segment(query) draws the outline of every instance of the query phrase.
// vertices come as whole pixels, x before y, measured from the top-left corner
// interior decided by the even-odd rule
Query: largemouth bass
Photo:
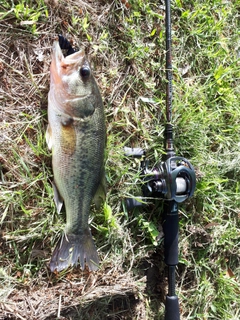
[[[104,155],[106,131],[103,102],[99,90],[84,52],[80,51],[66,57],[63,56],[59,43],[54,41],[52,59],[50,70],[50,90],[48,96],[48,126],[46,136],[48,147],[52,152],[52,163],[54,178],[53,186],[54,192],[54,199],[59,213],[64,202],[66,213],[66,224],[64,233],[53,252],[50,264],[51,271],[60,271],[71,265],[75,265],[79,262],[83,270],[87,264],[90,271],[97,270],[99,262],[97,252],[92,237],[88,222],[90,208],[93,198],[101,187],[104,173]]]

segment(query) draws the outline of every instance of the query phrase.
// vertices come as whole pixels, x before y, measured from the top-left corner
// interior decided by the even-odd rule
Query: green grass
[[[162,2],[146,0],[80,2],[76,1],[12,1],[2,0],[0,4],[0,150],[0,249],[1,257],[0,280],[0,316],[16,319],[55,319],[59,313],[67,319],[163,319],[166,284],[166,271],[163,261],[162,237],[158,242],[155,235],[161,231],[161,205],[155,209],[153,205],[127,212],[123,200],[130,195],[140,196],[139,161],[124,157],[123,146],[143,147],[152,166],[160,161],[164,151],[165,91],[165,54],[164,7]],[[197,185],[194,197],[180,206],[179,264],[177,271],[177,291],[180,301],[182,319],[237,320],[240,316],[240,192],[240,110],[239,106],[240,86],[240,1],[185,1],[172,1],[173,105],[173,119],[176,154],[188,158],[196,169]],[[45,142],[47,95],[49,84],[50,53],[53,39],[59,32],[73,40],[75,46],[83,46],[88,53],[104,101],[107,126],[106,175],[108,185],[106,202],[101,209],[92,208],[91,227],[102,263],[101,270],[93,275],[73,269],[52,275],[47,266],[54,245],[64,226],[64,214],[58,215],[53,202],[51,158]]]

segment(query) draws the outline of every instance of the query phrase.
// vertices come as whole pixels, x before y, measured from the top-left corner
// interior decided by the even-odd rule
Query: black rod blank
[[[178,298],[175,293],[175,269],[178,262],[178,230],[179,226],[178,207],[178,203],[173,200],[165,200],[164,205],[164,221],[163,225],[164,237],[164,248],[165,262],[168,267],[168,293],[166,297],[165,312],[165,320],[180,320],[180,315]],[[165,0],[165,10],[166,14],[165,19],[166,47],[166,115],[165,138],[165,149],[166,151],[165,160],[175,156],[173,140],[172,111],[172,67],[171,38],[171,7],[170,0]]]
[[[171,19],[170,0],[165,0],[165,10],[166,14],[165,19],[166,46],[166,115],[165,138],[165,145],[166,153],[165,160],[175,155],[174,151],[173,136],[172,115],[172,63],[171,42],[172,42],[171,35]]]

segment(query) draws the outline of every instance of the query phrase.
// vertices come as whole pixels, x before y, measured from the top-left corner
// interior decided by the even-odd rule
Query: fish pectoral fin
[[[104,202],[106,198],[106,182],[105,171],[100,182],[97,190],[93,198],[93,201],[97,209],[99,209]]]
[[[48,124],[46,132],[46,140],[48,147],[49,150],[52,150],[53,145],[52,132],[50,125]]]
[[[53,190],[54,194],[54,200],[57,210],[58,214],[60,213],[63,205],[63,201],[64,203],[63,199],[60,194],[54,181],[52,181]]]

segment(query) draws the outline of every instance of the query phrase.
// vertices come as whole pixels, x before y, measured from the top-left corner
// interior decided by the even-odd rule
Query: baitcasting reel
[[[139,148],[126,148],[124,150],[126,156],[131,156],[137,158],[144,158],[141,162],[141,176],[143,184],[142,186],[143,198],[158,198],[166,200],[173,200],[178,203],[184,202],[187,199],[193,195],[196,184],[196,178],[193,166],[190,163],[187,159],[177,156],[172,156],[162,162],[151,170],[148,167],[149,161],[145,159],[145,151]],[[128,198],[126,202],[128,209],[142,205],[142,202],[132,198]]]

